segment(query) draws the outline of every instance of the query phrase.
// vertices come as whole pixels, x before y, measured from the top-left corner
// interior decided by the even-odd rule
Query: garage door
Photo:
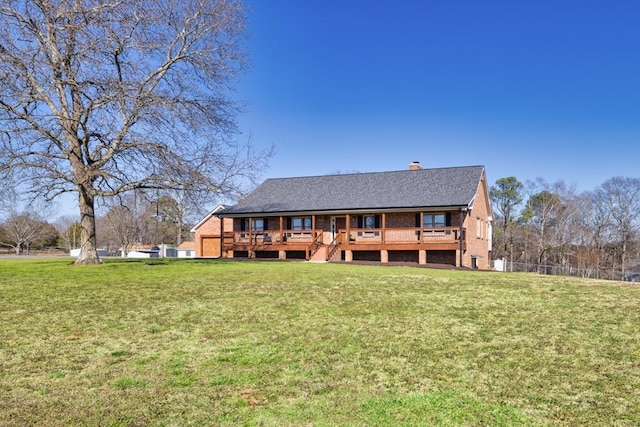
[[[220,237],[202,237],[202,257],[221,257],[221,241]]]

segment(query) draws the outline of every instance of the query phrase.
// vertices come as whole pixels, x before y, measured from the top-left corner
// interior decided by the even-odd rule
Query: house
[[[181,243],[177,248],[177,257],[180,258],[193,258],[195,255],[196,244],[195,241],[188,241]]]
[[[196,257],[304,259],[314,261],[357,261],[433,263],[484,269],[490,269],[492,211],[488,196],[485,169],[481,166],[423,169],[417,161],[402,171],[268,179],[233,207],[217,207],[194,228],[196,235]]]

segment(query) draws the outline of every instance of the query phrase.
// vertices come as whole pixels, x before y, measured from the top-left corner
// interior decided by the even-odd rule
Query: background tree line
[[[183,242],[191,239],[190,229],[202,214],[201,210],[183,195],[177,192],[163,191],[156,191],[151,194],[139,190],[111,200],[101,208],[101,213],[96,218],[97,240],[100,248],[113,255],[120,255],[122,249],[126,252],[136,245],[152,246],[162,244],[179,245]],[[29,253],[33,251],[54,250],[67,252],[80,247],[81,241],[81,226],[79,220],[72,216],[64,216],[53,219],[47,216],[53,208],[33,201],[21,202],[14,193],[0,204],[0,247],[17,255]],[[15,207],[24,206],[20,209]]]
[[[490,197],[495,211],[493,259],[503,258],[507,260],[507,269],[537,271],[547,273],[553,270],[568,274],[615,279],[621,279],[640,268],[640,178],[613,177],[593,190],[580,193],[561,180],[551,184],[541,179],[523,184],[515,176],[498,179],[490,189]]]

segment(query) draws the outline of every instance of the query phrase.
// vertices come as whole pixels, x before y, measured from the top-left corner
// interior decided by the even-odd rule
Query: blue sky
[[[522,182],[542,177],[549,182],[563,180],[581,190],[591,190],[613,176],[640,176],[640,1],[473,1],[247,0],[251,38],[247,43],[252,65],[242,76],[235,95],[246,104],[246,113],[239,118],[244,139],[251,135],[256,145],[274,144],[277,152],[263,177],[277,177],[406,169],[411,161],[419,160],[425,168],[485,164],[490,185],[501,177],[515,176]]]

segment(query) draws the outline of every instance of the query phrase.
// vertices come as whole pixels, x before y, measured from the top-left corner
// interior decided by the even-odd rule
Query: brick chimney
[[[409,169],[412,170],[421,170],[423,169],[419,161],[414,161],[409,165]]]

